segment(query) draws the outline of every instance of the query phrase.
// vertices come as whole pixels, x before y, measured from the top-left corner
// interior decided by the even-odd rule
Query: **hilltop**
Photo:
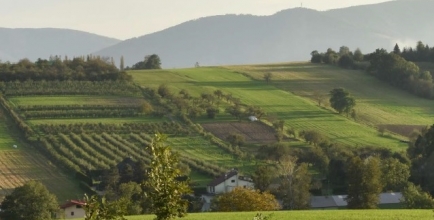
[[[27,58],[33,61],[39,58],[47,59],[52,55],[69,56],[69,57],[86,55],[109,46],[111,46],[121,41],[119,40],[81,31],[65,29],[47,28],[19,28],[15,29],[7,28],[0,28],[0,41],[2,45],[0,49],[0,60],[5,61],[15,62],[20,59]]]
[[[431,23],[427,22],[434,19],[434,15],[425,9],[434,7],[434,2],[427,0],[416,0],[414,1],[394,1],[378,4],[352,7],[327,11],[319,11],[303,8],[295,8],[281,11],[270,16],[236,15],[227,15],[211,16],[192,20],[158,32],[130,39],[95,53],[100,55],[113,56],[117,61],[123,54],[126,65],[131,65],[143,59],[145,55],[155,53],[162,57],[164,68],[192,67],[197,62],[203,65],[219,65],[297,61],[308,60],[310,51],[321,49],[334,48],[345,45],[353,49],[359,46],[364,53],[383,47],[391,49],[395,43],[414,45],[417,40],[428,41],[434,37]]]

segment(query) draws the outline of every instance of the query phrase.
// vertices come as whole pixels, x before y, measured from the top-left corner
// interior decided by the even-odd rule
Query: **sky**
[[[140,36],[162,30],[189,20],[212,15],[239,14],[270,15],[282,10],[301,6],[321,11],[358,5],[385,2],[385,0],[0,0],[0,27],[9,28],[42,28],[46,27],[74,29],[89,32],[122,40]]]

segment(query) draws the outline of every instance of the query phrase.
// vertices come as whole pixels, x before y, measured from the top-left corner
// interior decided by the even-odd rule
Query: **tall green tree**
[[[388,158],[381,161],[382,177],[383,191],[390,191],[401,192],[406,185],[407,185],[409,177],[410,177],[410,169],[408,165],[400,162],[398,159],[394,158]]]
[[[410,209],[430,209],[434,208],[434,201],[432,197],[428,192],[424,192],[421,188],[420,186],[416,186],[412,183],[409,183],[408,185],[402,192],[403,195],[402,202],[403,203],[405,208]]]
[[[124,58],[125,57],[121,56],[120,61],[120,71],[124,71],[125,68],[124,63]]]
[[[152,211],[157,216],[156,220],[166,220],[185,216],[188,206],[188,201],[184,200],[182,196],[191,192],[191,191],[188,185],[188,181],[181,181],[177,179],[182,175],[181,171],[178,167],[179,161],[179,155],[172,151],[170,147],[165,145],[167,137],[164,135],[156,134],[151,143],[146,149],[151,156],[151,161],[150,168],[148,172],[148,179],[144,182],[144,186],[149,190],[145,192],[145,196],[149,198],[152,202]]]
[[[112,202],[108,202],[105,197],[101,198],[95,195],[89,197],[85,194],[85,204],[83,208],[85,211],[85,216],[84,220],[127,220],[123,217],[126,213],[126,206],[129,201],[122,198]]]
[[[379,200],[379,195],[382,189],[381,179],[381,175],[380,160],[374,157],[370,157],[364,160],[357,156],[352,158],[349,162],[347,170],[348,186],[348,195],[346,199],[348,203],[348,208],[353,209],[372,209],[377,207]]]
[[[278,190],[277,194],[283,202],[283,209],[298,210],[309,209],[310,205],[310,186],[312,179],[308,169],[308,165],[305,163],[298,165],[296,164],[297,158],[289,156],[283,156],[279,162],[279,166],[280,186]]]
[[[434,176],[431,168],[434,164],[434,124],[429,129],[425,131],[416,139],[414,143],[412,141],[409,145],[407,152],[411,161],[412,166],[411,169],[411,176],[415,184],[420,185],[424,190],[429,191],[434,191]]]
[[[9,220],[47,220],[54,219],[52,215],[58,211],[58,205],[56,197],[48,191],[42,183],[35,181],[29,181],[22,186],[15,188],[10,195],[6,196],[0,207],[0,219]]]
[[[363,54],[359,48],[358,48],[354,51],[353,60],[356,61],[360,62],[364,60],[364,56]]]
[[[396,43],[393,50],[394,53],[399,55],[400,53],[401,55],[401,50],[398,44],[399,43]]]
[[[160,57],[156,54],[152,54],[152,55],[146,57],[144,63],[145,61],[145,69],[161,69],[161,61]]]
[[[252,177],[254,184],[256,190],[257,188],[260,192],[264,192],[267,191],[274,177],[276,176],[275,171],[272,167],[264,165],[259,165],[261,166],[257,166],[254,173],[253,173]]]
[[[356,104],[356,102],[354,98],[350,96],[349,92],[342,88],[336,88],[330,91],[330,93],[331,97],[329,101],[330,101],[331,107],[335,109],[339,114],[343,113],[349,114]]]

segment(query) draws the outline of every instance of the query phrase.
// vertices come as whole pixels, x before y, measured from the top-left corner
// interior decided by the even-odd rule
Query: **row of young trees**
[[[69,61],[66,57],[63,61],[59,57],[55,57],[49,60],[39,59],[35,62],[32,62],[27,59],[23,59],[16,63],[0,63],[0,81],[22,81],[31,80],[38,81],[42,80],[51,81],[57,80],[62,81],[68,80],[91,81],[99,81],[110,80],[114,81],[119,80],[132,80],[131,76],[125,72],[121,71],[114,65],[113,61],[104,58],[87,56],[89,57],[85,60],[79,56]]]
[[[81,132],[90,133],[96,133],[100,134],[104,132],[111,133],[121,134],[140,133],[147,133],[149,134],[157,132],[164,132],[168,134],[179,135],[183,135],[191,133],[190,128],[182,126],[182,125],[176,122],[163,122],[159,123],[128,123],[118,124],[96,123],[83,123],[61,124],[44,124],[36,125],[34,128],[46,134],[71,133],[83,133]]]
[[[65,81],[47,81],[43,80],[39,81],[27,80],[25,81],[20,81],[0,82],[0,92],[7,96],[39,95],[105,95],[128,96],[136,96],[140,95],[140,89],[131,82],[125,81],[73,81],[69,80]]]

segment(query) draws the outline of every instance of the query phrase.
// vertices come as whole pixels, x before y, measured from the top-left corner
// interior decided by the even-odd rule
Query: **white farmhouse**
[[[61,206],[61,213],[59,213],[58,218],[63,218],[67,219],[76,218],[83,218],[85,215],[85,211],[83,208],[83,207],[86,203],[82,201],[75,200],[71,200],[66,203],[62,205]]]
[[[221,176],[213,180],[207,187],[207,192],[210,194],[219,194],[229,192],[238,187],[250,188],[254,188],[254,185],[252,179],[245,177],[239,175],[237,170],[230,170],[232,171],[228,172]]]

